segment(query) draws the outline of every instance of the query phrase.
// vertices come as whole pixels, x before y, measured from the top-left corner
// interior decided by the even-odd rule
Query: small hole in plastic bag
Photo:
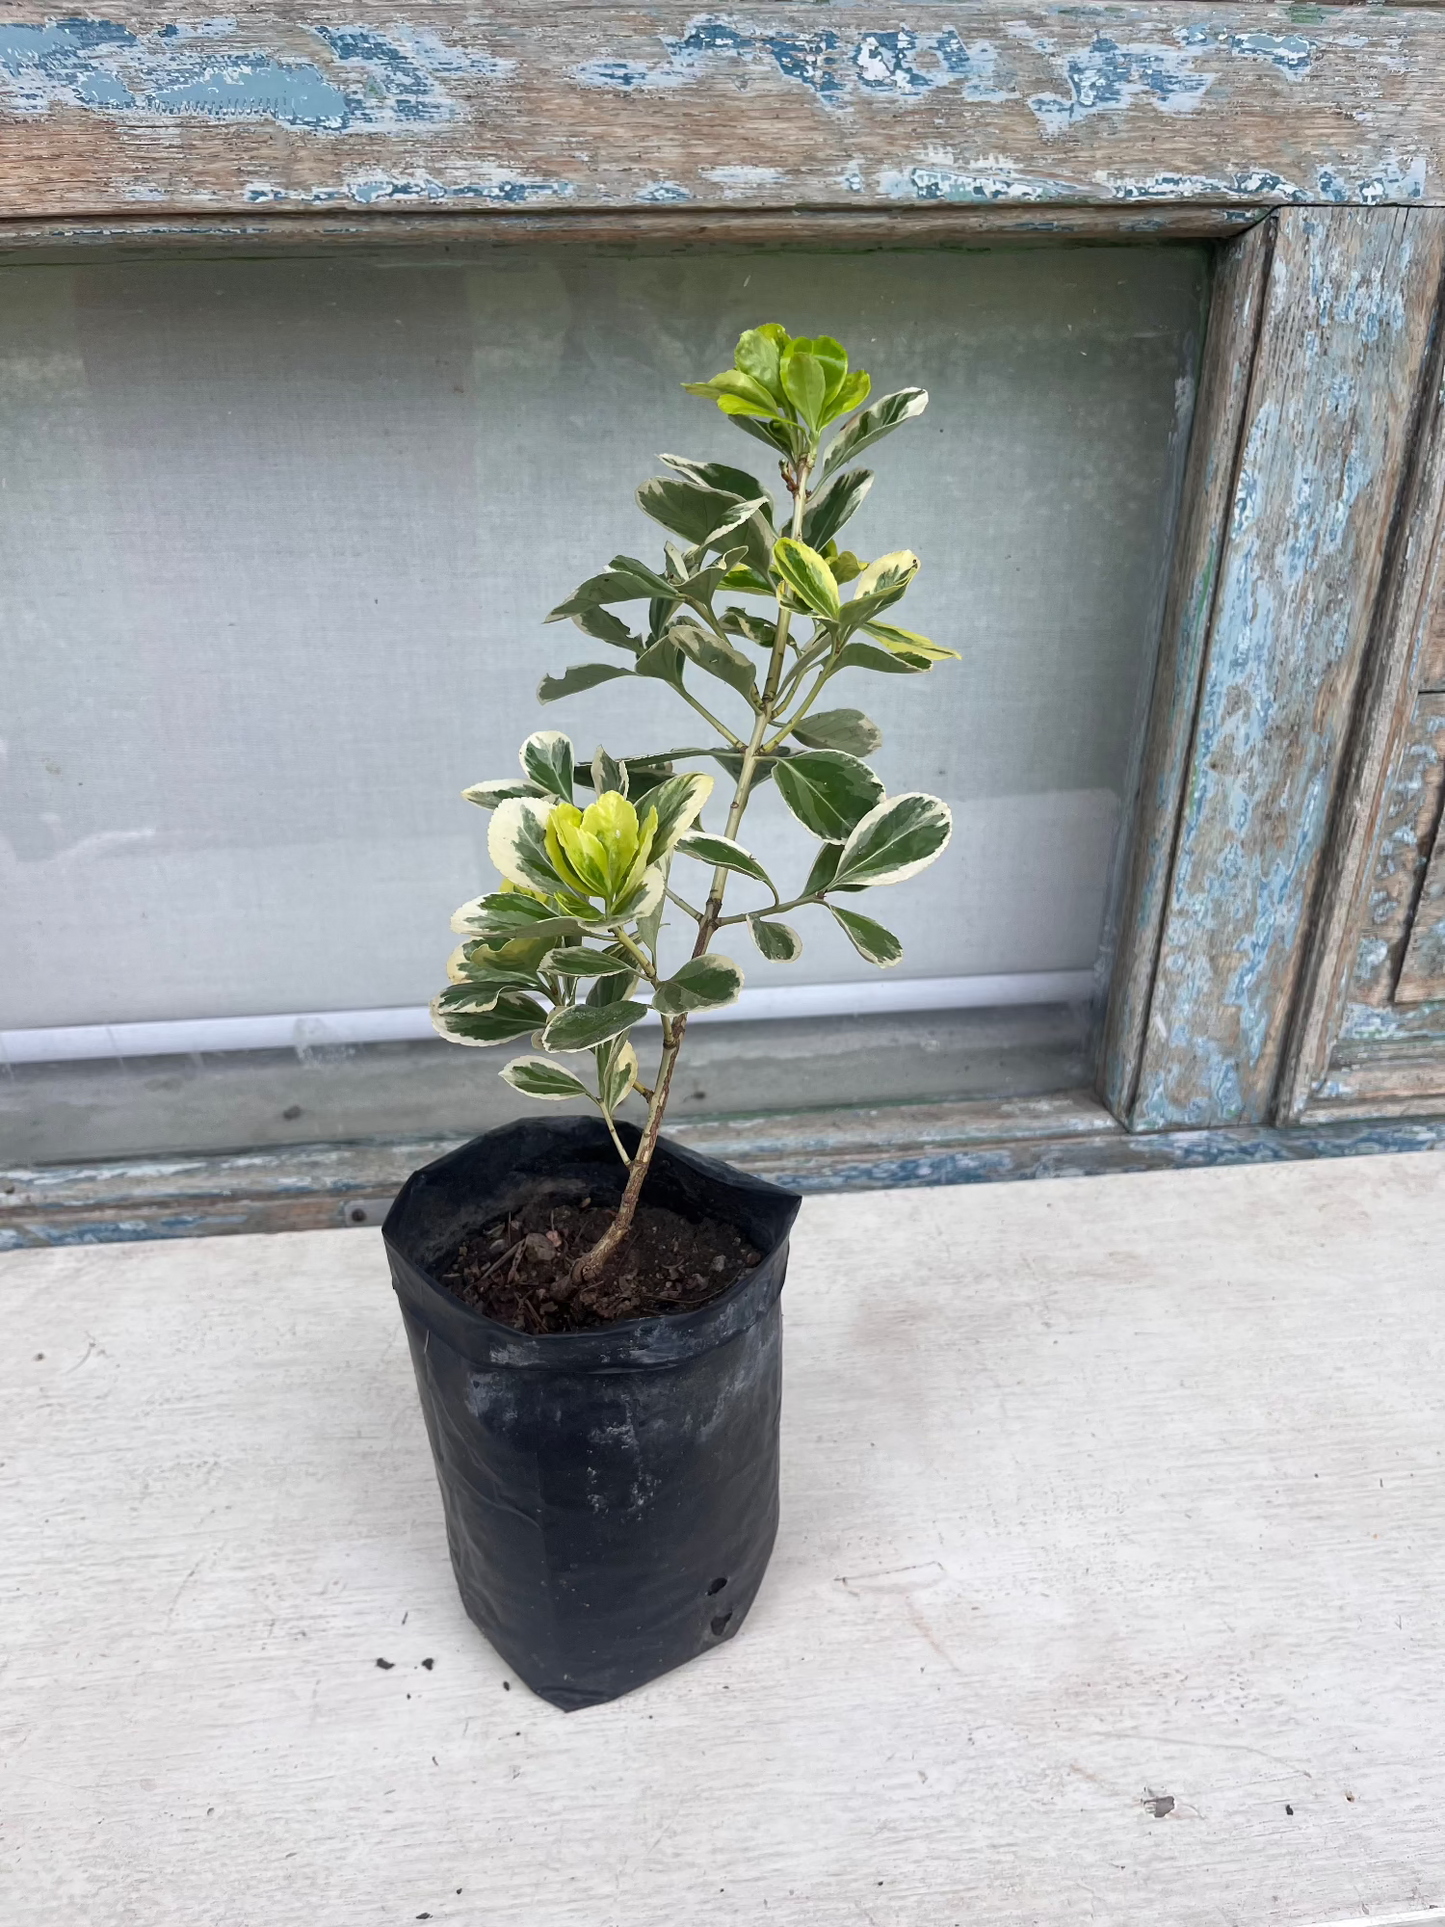
[[[733,1615],[731,1610],[711,1619],[711,1631],[714,1636],[721,1637],[725,1632]]]
[[[726,1587],[728,1581],[726,1577],[720,1577],[711,1582],[707,1589],[708,1596],[714,1596]]]

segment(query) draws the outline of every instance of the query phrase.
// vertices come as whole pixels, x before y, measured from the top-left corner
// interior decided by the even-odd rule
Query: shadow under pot
[[[729,1223],[760,1253],[762,1262],[697,1310],[562,1333],[526,1336],[469,1307],[438,1282],[438,1272],[464,1238],[527,1204],[617,1200],[624,1171],[600,1119],[567,1118],[514,1123],[487,1133],[410,1176],[382,1227],[440,1485],[453,1567],[466,1611],[520,1678],[538,1695],[566,1711],[606,1702],[682,1664],[737,1633],[758,1591],[777,1534],[782,1290],[797,1195],[661,1139],[643,1197],[691,1219]],[[620,1125],[630,1154],[638,1132]]]

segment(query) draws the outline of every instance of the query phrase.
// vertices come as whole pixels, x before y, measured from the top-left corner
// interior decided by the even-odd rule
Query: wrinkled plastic
[[[435,1270],[464,1236],[541,1195],[560,1200],[620,1197],[624,1170],[600,1120],[567,1118],[511,1124],[486,1134],[411,1176],[382,1228],[410,1345],[442,1496],[453,1566],[466,1611],[520,1678],[551,1704],[570,1710],[615,1698],[736,1635],[761,1584],[777,1530],[782,1288],[798,1196],[662,1139],[649,1175],[645,1201],[731,1223],[764,1255],[761,1264],[700,1310],[569,1333],[528,1337],[464,1305],[435,1281]]]

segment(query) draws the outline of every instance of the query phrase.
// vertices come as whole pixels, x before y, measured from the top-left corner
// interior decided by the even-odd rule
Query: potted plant
[[[887,968],[902,957],[898,939],[856,907],[863,890],[908,879],[941,854],[952,827],[946,804],[916,790],[890,796],[865,759],[882,737],[864,712],[820,703],[845,670],[918,675],[956,653],[891,620],[920,565],[907,550],[866,562],[836,542],[874,480],[855,458],[927,406],[916,387],[868,404],[870,381],[832,338],[797,338],[771,323],[742,334],[731,370],[690,386],[778,459],[784,513],[754,474],[721,462],[662,456],[669,473],[644,483],[636,500],[670,535],[659,567],[619,555],[552,612],[616,653],[542,680],[544,703],[626,676],[661,680],[708,726],[703,742],[659,751],[598,752],[582,767],[564,733],[539,731],[522,744],[520,777],[480,783],[464,795],[490,812],[489,853],[503,881],[456,913],[459,945],[432,1013],[441,1035],[470,1046],[531,1039],[500,1075],[528,1098],[586,1101],[595,1115],[508,1124],[412,1175],[384,1229],[438,1472],[456,1576],[468,1612],[532,1689],[567,1709],[612,1698],[736,1633],[759,1586],[777,1528],[780,1295],[797,1196],[663,1139],[660,1128],[691,1015],[733,1003],[744,977],[731,952],[745,938],[768,960],[796,960],[803,942],[786,917],[805,908],[831,914],[866,961]],[[801,886],[781,891],[740,837],[750,797],[769,780],[815,848]],[[661,1021],[658,1063],[646,1081],[632,1034],[648,1015]],[[711,762],[732,786],[723,822],[705,825],[716,781]]]

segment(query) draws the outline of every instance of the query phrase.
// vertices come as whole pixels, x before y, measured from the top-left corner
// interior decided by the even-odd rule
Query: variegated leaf
[[[537,785],[526,780],[510,779],[497,779],[470,786],[461,793],[464,799],[486,809],[495,809],[501,802],[514,798],[539,795],[543,793]]]
[[[801,955],[803,946],[799,933],[791,926],[779,921],[753,916],[749,921],[750,932],[760,953],[770,961],[793,962]]]
[[[884,785],[871,769],[858,758],[836,750],[809,750],[777,764],[774,779],[790,811],[815,835],[831,841],[842,841],[884,796]]]
[[[856,825],[840,854],[835,880],[841,884],[872,886],[895,883],[913,875],[934,861],[946,846],[951,834],[951,815],[945,802],[924,793],[905,793],[881,803]]]
[[[557,1012],[546,1025],[542,1035],[545,1049],[567,1052],[588,1050],[629,1029],[648,1013],[645,1006],[632,1000],[602,1006],[582,1005]]]
[[[555,892],[563,886],[552,866],[546,850],[546,825],[554,804],[548,798],[513,798],[502,803],[494,811],[489,829],[488,848],[492,862],[503,876],[516,885]]]
[[[432,1001],[431,1015],[434,1028],[448,1040],[471,1046],[484,1046],[513,1039],[530,1033],[546,1021],[547,1012],[534,999],[515,993],[504,993],[490,1011],[482,1013],[450,1013],[439,1009],[440,999]]]
[[[714,867],[734,871],[761,882],[776,895],[772,882],[760,862],[738,842],[723,835],[706,832],[693,831],[681,838],[677,846],[678,853],[690,857]]]
[[[520,759],[524,772],[539,789],[564,802],[572,803],[574,754],[571,741],[562,731],[547,730],[533,733],[521,747]],[[608,670],[608,675],[629,673],[624,671]]]
[[[660,1013],[674,1015],[705,1008],[720,1008],[736,1002],[743,984],[743,973],[732,960],[720,954],[711,952],[687,962],[670,978],[658,985],[654,993],[653,1006]]]
[[[686,773],[669,777],[648,792],[644,808],[656,808],[658,819],[651,855],[654,865],[670,854],[680,839],[696,822],[714,787],[714,777],[703,773]]]
[[[618,1036],[596,1049],[594,1054],[597,1070],[598,1100],[604,1110],[611,1116],[632,1090],[639,1068],[637,1053],[628,1036]]]
[[[830,911],[857,951],[865,960],[879,967],[889,967],[901,961],[904,949],[896,936],[874,920],[830,904]]]
[[[523,1094],[538,1099],[558,1101],[580,1098],[591,1100],[591,1094],[579,1078],[563,1067],[541,1056],[523,1056],[510,1061],[499,1073],[503,1080]]]

